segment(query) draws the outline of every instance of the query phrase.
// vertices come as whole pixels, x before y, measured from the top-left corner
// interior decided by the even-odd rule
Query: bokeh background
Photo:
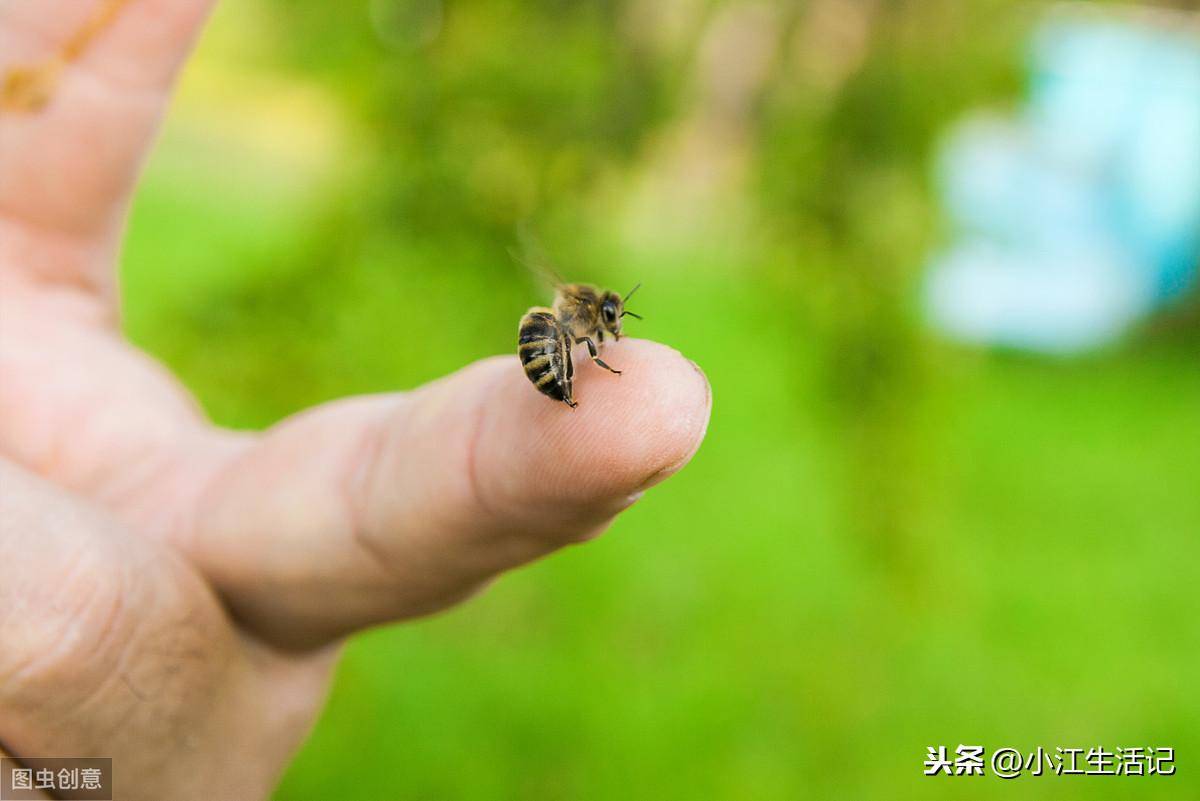
[[[1187,293],[1114,343],[1069,358],[950,343],[930,331],[921,312],[922,271],[947,231],[931,172],[940,137],[957,118],[980,106],[1015,109],[1027,89],[1023,49],[1044,4],[1027,0],[818,0],[767,2],[688,0],[240,0],[222,3],[198,48],[136,199],[123,265],[126,328],[134,340],[173,366],[220,424],[260,428],[308,405],[346,394],[409,388],[514,345],[516,320],[548,292],[507,250],[532,235],[568,277],[624,290],[642,280],[635,334],[673,344],[706,369],[716,396],[709,437],[693,464],[622,517],[606,537],[505,577],[483,596],[437,618],[366,634],[350,644],[325,713],[277,792],[278,801],[309,799],[983,799],[1182,798],[1200,795],[1200,305]],[[923,778],[927,746],[1175,746],[1175,777]]]

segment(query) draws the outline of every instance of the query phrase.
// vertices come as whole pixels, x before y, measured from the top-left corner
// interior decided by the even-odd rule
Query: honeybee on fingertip
[[[553,271],[555,298],[551,307],[532,307],[521,319],[518,330],[518,355],[526,375],[537,390],[548,397],[574,408],[578,406],[573,390],[574,368],[571,349],[578,344],[586,345],[592,362],[617,376],[622,373],[599,358],[607,337],[619,341],[622,330],[622,319],[626,316],[642,319],[640,315],[625,308],[625,304],[641,285],[637,285],[623,296],[589,284],[566,283]]]

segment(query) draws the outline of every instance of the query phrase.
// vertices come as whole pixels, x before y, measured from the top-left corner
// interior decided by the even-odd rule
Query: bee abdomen
[[[573,371],[570,357],[569,340],[565,337],[559,324],[551,312],[546,309],[533,309],[522,318],[519,328],[518,354],[527,377],[539,391],[551,398],[574,405],[572,386]]]

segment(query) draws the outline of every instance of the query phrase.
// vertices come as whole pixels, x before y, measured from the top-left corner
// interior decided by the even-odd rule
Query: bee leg
[[[587,337],[580,337],[575,340],[577,344],[581,342],[587,345],[591,359],[599,366],[615,374],[620,375],[621,371],[613,368],[606,364],[603,360],[599,358],[597,348],[593,340]]]

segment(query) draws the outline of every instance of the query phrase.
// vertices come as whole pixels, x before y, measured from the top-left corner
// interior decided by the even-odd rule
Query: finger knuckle
[[[54,580],[23,594],[4,616],[2,625],[4,646],[0,660],[0,686],[4,694],[20,693],[35,685],[79,682],[81,667],[103,665],[116,658],[116,646],[129,624],[127,571],[116,555],[104,547],[89,545],[80,549]]]

